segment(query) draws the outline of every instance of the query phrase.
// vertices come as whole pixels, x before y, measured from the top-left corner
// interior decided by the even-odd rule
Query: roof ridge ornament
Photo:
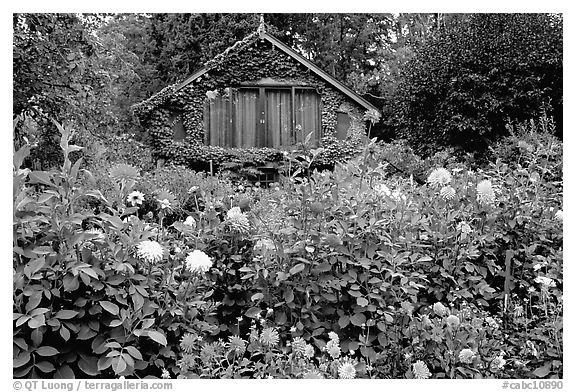
[[[257,32],[259,34],[259,38],[262,39],[264,38],[264,33],[265,35],[266,31],[264,19],[264,13],[260,14],[260,23],[258,27]]]

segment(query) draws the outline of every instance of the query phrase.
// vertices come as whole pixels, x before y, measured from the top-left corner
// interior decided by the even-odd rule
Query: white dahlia
[[[412,371],[416,379],[428,379],[431,375],[431,374],[427,366],[423,361],[419,360],[412,365]]]
[[[452,178],[451,174],[449,173],[447,169],[443,168],[435,168],[430,174],[427,179],[427,182],[431,184],[432,185],[440,185],[444,186],[449,184],[451,182]]]
[[[127,197],[127,202],[129,203],[133,206],[142,205],[142,204],[144,200],[144,195],[142,192],[138,191],[132,191]]]
[[[150,241],[146,240],[141,242],[137,246],[137,256],[141,258],[150,263],[155,263],[161,260],[163,256],[164,250],[162,246],[158,242],[154,241]]]
[[[212,259],[205,253],[197,249],[188,254],[185,260],[187,270],[193,273],[202,273],[208,271],[212,265]]]
[[[484,180],[477,184],[477,199],[480,204],[489,205],[495,203],[495,193],[491,183],[489,180]]]
[[[355,378],[356,374],[356,370],[354,365],[351,361],[347,360],[342,362],[338,368],[338,375],[340,379],[351,379]]]
[[[442,187],[440,191],[440,195],[443,199],[448,200],[452,200],[456,196],[456,192],[454,188],[452,186],[448,185],[443,187]]]

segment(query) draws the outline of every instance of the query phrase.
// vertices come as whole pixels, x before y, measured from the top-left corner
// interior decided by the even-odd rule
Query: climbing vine
[[[156,159],[188,166],[197,169],[206,169],[209,163],[214,169],[231,160],[240,160],[256,166],[271,162],[277,162],[282,159],[283,153],[280,149],[270,148],[225,148],[205,145],[204,124],[204,109],[207,101],[219,94],[229,96],[234,89],[251,82],[256,83],[263,79],[271,79],[279,83],[287,83],[313,87],[321,97],[322,146],[325,150],[317,159],[323,165],[330,165],[337,161],[346,159],[356,154],[365,128],[361,109],[344,95],[318,77],[310,73],[309,69],[273,46],[270,42],[258,39],[257,34],[251,34],[205,64],[206,72],[184,86],[177,84],[168,86],[147,100],[134,106],[133,111],[141,123],[150,133],[152,150]],[[352,122],[346,140],[339,140],[335,136],[338,111],[348,113]],[[173,124],[176,113],[183,124],[187,135],[183,140],[174,140]]]

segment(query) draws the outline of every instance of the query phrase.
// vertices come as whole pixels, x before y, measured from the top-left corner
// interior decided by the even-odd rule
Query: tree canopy
[[[422,45],[402,69],[401,81],[394,99],[396,108],[393,115],[393,126],[399,134],[409,140],[422,151],[439,146],[456,146],[471,150],[477,150],[499,136],[506,134],[506,124],[510,121],[520,121],[537,117],[543,109],[555,117],[561,133],[562,107],[562,20],[558,15],[542,14],[473,14],[461,16],[442,28]]]
[[[506,121],[535,117],[543,106],[556,118],[561,131],[562,95],[562,16],[545,14],[429,14],[265,14],[267,30],[303,55],[383,109],[384,121],[388,130],[411,141],[415,146],[456,145],[470,148],[504,133]],[[55,130],[48,119],[72,123],[98,137],[141,130],[130,114],[130,106],[149,97],[167,85],[183,79],[199,68],[207,61],[256,29],[260,21],[260,14],[15,14],[13,18],[13,68],[14,90],[13,113],[27,118],[17,130],[16,144],[25,134],[49,145]]]

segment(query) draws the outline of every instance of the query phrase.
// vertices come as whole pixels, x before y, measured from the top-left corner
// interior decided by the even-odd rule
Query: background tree
[[[25,138],[38,147],[33,149],[30,159],[39,168],[47,168],[59,163],[61,156],[57,143],[58,133],[52,119],[72,125],[76,129],[96,129],[113,120],[108,109],[112,91],[108,90],[101,64],[96,61],[101,46],[91,32],[100,22],[101,16],[65,14],[15,14],[13,18],[13,114],[22,119],[16,128],[14,137],[15,147],[19,146]]]
[[[443,146],[455,146],[470,150],[483,149],[498,136],[506,134],[505,124],[510,120],[523,120],[537,117],[544,106],[559,124],[558,130],[561,135],[562,97],[562,20],[560,16],[547,14],[471,14],[452,18],[448,24],[443,24],[436,34],[432,34],[415,52],[415,56],[406,63],[401,74],[401,81],[394,97],[396,109],[392,121],[398,135],[407,138],[419,152],[430,152]]]

